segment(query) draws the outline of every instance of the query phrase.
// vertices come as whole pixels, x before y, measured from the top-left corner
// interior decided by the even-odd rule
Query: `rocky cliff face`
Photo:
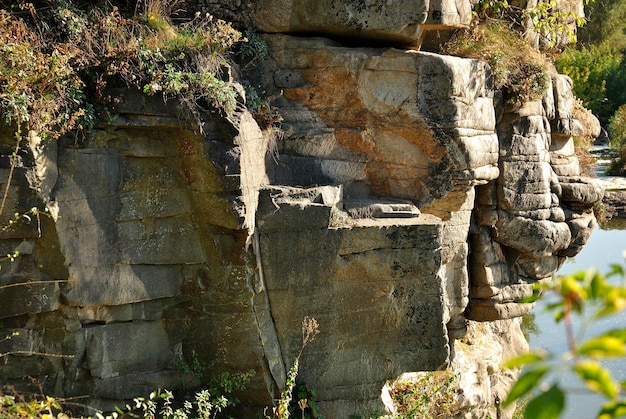
[[[85,397],[84,403],[105,409],[160,387],[178,388],[195,382],[183,367],[195,357],[217,371],[258,371],[243,402],[252,409],[272,404],[301,346],[301,322],[305,316],[317,318],[322,333],[302,354],[299,378],[317,389],[319,404],[328,418],[382,411],[380,392],[386,381],[407,372],[452,368],[463,375],[463,410],[468,418],[511,414],[496,411],[514,375],[497,371],[499,362],[525,347],[517,319],[533,307],[516,301],[532,294],[534,282],[547,280],[584,245],[596,222],[591,207],[603,193],[592,180],[580,176],[571,138],[584,129],[572,116],[571,82],[556,73],[544,98],[518,107],[505,106],[493,87],[490,69],[484,62],[417,51],[417,46],[440,31],[469,24],[470,1],[406,2],[277,1],[205,3],[203,8],[225,18],[234,17],[262,31],[270,54],[260,63],[239,73],[269,95],[283,118],[281,137],[262,132],[245,109],[228,120],[207,114],[201,135],[177,120],[176,109],[129,91],[116,92],[121,99],[116,120],[104,122],[83,141],[42,142],[33,134],[11,186],[10,214],[36,206],[50,213],[1,233],[3,252],[21,251],[15,262],[3,264],[0,293],[0,334],[18,334],[0,343],[6,366],[0,370],[1,382],[19,387],[37,377],[52,394]],[[9,156],[11,134],[3,135]]]

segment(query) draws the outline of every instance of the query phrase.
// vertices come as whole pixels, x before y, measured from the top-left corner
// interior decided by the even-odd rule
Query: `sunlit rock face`
[[[264,89],[271,93],[280,89],[283,95],[277,104],[284,119],[282,127],[286,134],[279,144],[280,156],[275,167],[270,166],[269,173],[275,183],[293,185],[342,184],[345,201],[386,197],[411,201],[421,209],[445,220],[442,238],[442,273],[447,291],[444,295],[446,309],[442,321],[454,328],[464,327],[460,318],[468,302],[467,249],[467,234],[474,201],[474,186],[498,179],[498,139],[495,133],[495,117],[489,70],[483,62],[419,52],[393,49],[363,49],[347,48],[322,40],[311,40],[285,36],[267,36],[275,61],[268,61]]]
[[[260,32],[271,33],[305,34],[305,36],[318,35],[330,38],[339,38],[356,42],[377,42],[398,45],[405,45],[418,48],[427,31],[438,30],[470,26],[472,3],[467,0],[422,0],[418,1],[404,0],[373,1],[363,0],[295,0],[221,1],[201,1],[190,7],[232,20],[244,22],[248,26]]]
[[[11,182],[11,197],[5,208],[4,220],[35,207],[42,212],[1,233],[3,252],[21,251],[15,261],[3,263],[0,294],[0,334],[11,337],[1,343],[7,367],[0,370],[0,382],[22,391],[33,391],[40,383],[48,394],[65,397],[78,397],[89,407],[112,410],[134,396],[144,396],[159,388],[175,389],[200,384],[186,364],[194,349],[204,349],[207,358],[218,359],[212,347],[228,348],[219,333],[210,333],[212,340],[206,338],[206,323],[228,327],[215,319],[225,312],[249,306],[239,323],[238,356],[260,359],[262,352],[247,284],[252,268],[248,262],[245,225],[254,224],[241,208],[256,208],[259,185],[268,183],[264,171],[265,142],[258,127],[247,112],[236,115],[237,128],[224,119],[206,116],[201,137],[177,117],[175,108],[131,90],[109,92],[120,100],[116,119],[102,122],[83,139],[70,138],[48,143],[31,135],[29,147],[20,149],[18,167]],[[199,290],[221,289],[218,305],[213,299],[217,292],[201,297]],[[2,141],[10,149],[10,129]],[[259,366],[239,362],[244,370]],[[187,339],[196,340],[196,346],[183,342]],[[9,169],[3,168],[5,183]],[[191,319],[198,328],[190,329]]]
[[[500,142],[499,181],[478,188],[475,215],[476,228],[472,231],[470,242],[473,250],[470,260],[472,282],[470,290],[471,302],[466,314],[469,319],[488,321],[525,315],[533,305],[516,301],[533,295],[532,285],[538,281],[549,280],[567,258],[579,253],[596,224],[591,206],[602,198],[602,188],[591,179],[581,177],[578,161],[575,155],[572,135],[582,135],[582,126],[572,115],[573,98],[570,79],[556,74],[552,80],[552,86],[542,101],[530,102],[520,107],[504,109],[502,117],[498,124],[498,137]]]
[[[471,417],[511,417],[497,407],[515,377],[494,367],[524,347],[517,319],[533,307],[518,300],[533,294],[533,283],[549,280],[566,258],[577,254],[596,224],[591,208],[603,193],[592,180],[581,177],[571,138],[583,129],[572,116],[571,81],[555,74],[545,98],[516,107],[502,104],[501,94],[493,89],[491,71],[485,62],[417,51],[421,39],[429,32],[468,24],[470,2],[338,1],[201,2],[198,7],[222,17],[233,16],[261,31],[269,53],[262,61],[232,72],[270,98],[282,118],[280,136],[264,133],[245,109],[228,118],[206,114],[200,131],[177,118],[177,108],[128,90],[113,92],[120,100],[114,121],[102,121],[86,138],[44,143],[34,134],[21,152],[4,217],[38,206],[51,214],[0,233],[2,252],[20,249],[20,257],[0,272],[0,335],[16,336],[0,343],[0,352],[59,354],[63,357],[10,356],[0,372],[0,383],[25,387],[30,376],[45,382],[47,392],[60,396],[83,397],[87,404],[106,409],[159,388],[183,388],[198,383],[188,365],[210,365],[201,378],[224,371],[257,371],[242,399],[244,416],[251,417],[273,402],[285,385],[286,374],[301,350],[301,323],[306,316],[317,319],[321,334],[301,352],[299,378],[317,390],[319,405],[326,417],[365,416],[384,409],[380,396],[384,383],[406,372],[451,368],[463,375],[464,412]],[[3,155],[10,157],[12,132],[3,133]],[[0,160],[4,179],[8,179],[8,158]]]
[[[421,213],[434,215],[442,222],[441,247],[442,314],[440,321],[447,326],[449,339],[462,337],[468,320],[491,321],[512,319],[528,313],[534,305],[518,301],[533,295],[535,282],[548,280],[566,259],[579,251],[596,224],[591,208],[603,193],[591,179],[581,178],[571,136],[580,134],[581,123],[573,118],[571,83],[565,76],[555,75],[544,99],[516,107],[504,106],[492,90],[489,69],[477,61],[397,49],[347,47],[321,39],[305,39],[281,35],[266,36],[272,58],[264,61],[260,86],[271,95],[281,93],[275,103],[284,118],[282,125],[285,134],[278,143],[278,159],[267,168],[272,183],[303,186],[342,184],[344,210],[354,201],[405,199],[417,206]],[[511,339],[519,334],[517,323],[511,323]],[[511,377],[501,381],[511,383]]]

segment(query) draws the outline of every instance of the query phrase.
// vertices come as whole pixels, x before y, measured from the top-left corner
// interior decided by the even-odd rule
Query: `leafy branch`
[[[557,301],[547,305],[546,309],[552,311],[556,322],[563,323],[567,339],[568,351],[559,357],[555,354],[535,351],[524,354],[505,363],[505,367],[510,368],[524,367],[524,372],[511,389],[503,405],[508,406],[528,394],[535,394],[526,405],[524,413],[526,418],[552,419],[560,417],[565,405],[566,396],[561,384],[565,373],[570,372],[580,380],[589,390],[602,396],[606,400],[596,417],[603,419],[617,418],[626,415],[626,400],[621,396],[626,388],[626,382],[618,382],[603,362],[611,358],[626,357],[626,328],[618,328],[587,338],[586,334],[600,320],[621,312],[626,308],[626,272],[622,265],[612,265],[610,272],[604,276],[595,270],[582,271],[572,275],[557,277],[553,284],[541,285],[537,287],[557,295]],[[543,383],[548,376],[553,380],[546,391]],[[581,323],[577,331],[574,327],[574,316]]]
[[[508,21],[514,27],[520,29],[530,28],[535,33],[542,37],[549,48],[555,48],[563,37],[570,42],[576,42],[576,28],[583,26],[587,21],[585,17],[577,15],[575,11],[567,10],[569,3],[565,0],[540,0],[532,7],[519,7],[511,4],[506,0],[480,0],[474,4],[473,13],[474,21],[479,22],[489,20]],[[590,0],[585,0],[586,5]]]

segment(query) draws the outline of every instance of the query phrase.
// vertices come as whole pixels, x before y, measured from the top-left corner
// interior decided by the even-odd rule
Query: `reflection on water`
[[[601,228],[596,229],[592,234],[588,242],[577,256],[569,259],[557,273],[563,275],[569,274],[594,267],[601,272],[607,272],[612,264],[624,264],[624,250],[626,250],[626,220],[610,220],[602,223]]]
[[[612,220],[608,220],[600,222],[600,226],[601,230],[626,230],[626,219],[610,219]],[[624,247],[626,247],[626,243],[623,243]]]
[[[594,231],[588,242],[579,255],[569,260],[559,271],[556,275],[565,275],[594,267],[603,273],[608,272],[611,264],[623,264],[626,245],[626,220],[613,220],[602,223],[602,228]],[[530,334],[529,339],[531,348],[544,348],[553,354],[561,354],[567,351],[567,344],[563,324],[557,324],[553,321],[551,312],[546,312],[544,308],[548,301],[540,300],[534,311],[534,317],[533,322],[536,326]],[[561,380],[562,385],[568,393],[566,409],[561,418],[583,419],[596,417],[601,405],[606,401],[601,397],[586,391],[576,378],[565,375]],[[587,337],[615,328],[626,328],[626,311],[597,323],[585,333]],[[626,380],[626,359],[604,364],[618,381]]]

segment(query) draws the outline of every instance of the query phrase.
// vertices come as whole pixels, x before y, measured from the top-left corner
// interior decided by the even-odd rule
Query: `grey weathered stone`
[[[298,1],[278,2],[274,0],[264,0],[257,3],[251,19],[254,26],[260,31],[290,33],[298,32],[311,33],[324,33],[330,36],[356,38],[372,41],[376,40],[399,44],[408,44],[419,46],[424,30],[468,26],[471,20],[471,3],[464,0],[430,1],[418,1],[396,0],[384,3],[378,2],[367,2],[327,0],[319,1]]]
[[[572,205],[580,205],[588,207],[601,200],[604,193],[604,190],[600,183],[588,178],[574,177],[560,178],[562,190],[562,200]]]
[[[87,365],[92,376],[99,378],[112,378],[131,372],[151,372],[163,369],[173,360],[174,355],[161,321],[145,321],[141,322],[116,323],[86,329],[88,345],[86,349]]]
[[[418,208],[409,201],[405,202],[387,202],[379,200],[364,200],[352,200],[344,202],[344,207],[349,215],[355,218],[409,218],[418,217],[420,213]]]
[[[579,251],[593,229],[594,223],[589,219],[588,203],[597,202],[603,191],[588,180],[578,182],[579,165],[574,150],[571,135],[578,134],[576,129],[572,119],[573,95],[571,91],[571,80],[564,76],[554,75],[551,88],[541,102],[529,103],[519,108],[507,109],[498,125],[498,134],[500,142],[500,176],[496,187],[481,187],[478,193],[477,210],[478,231],[472,233],[473,255],[472,283],[470,289],[470,304],[466,315],[471,319],[489,321],[505,317],[522,315],[531,309],[532,305],[515,303],[520,297],[532,294],[533,282],[551,277],[562,264],[565,256],[572,256]]]
[[[2,285],[4,289],[0,290],[0,297],[4,303],[0,307],[0,318],[6,318],[29,314],[52,311],[57,310],[61,308],[59,283],[52,281],[40,283],[29,284],[27,280],[15,283]]]
[[[262,212],[258,221],[263,275],[279,343],[284,354],[297,354],[301,343],[298,335],[292,334],[305,316],[316,317],[323,332],[305,353],[301,361],[300,377],[318,389],[320,400],[332,400],[338,397],[352,399],[355,389],[364,400],[374,400],[380,392],[380,387],[374,383],[391,378],[407,368],[432,368],[445,363],[448,355],[440,350],[447,345],[443,307],[441,303],[442,283],[439,273],[441,263],[438,239],[441,223],[433,217],[372,220],[365,226],[357,224],[352,227],[328,229],[330,211],[321,211],[319,205],[299,206],[297,202],[282,202],[279,208]],[[367,328],[367,334],[353,335],[344,333],[357,323]],[[389,341],[397,342],[393,356],[385,349]],[[274,224],[300,226],[294,230],[273,228]],[[329,364],[337,366],[329,370]],[[410,336],[423,338],[416,340]]]

